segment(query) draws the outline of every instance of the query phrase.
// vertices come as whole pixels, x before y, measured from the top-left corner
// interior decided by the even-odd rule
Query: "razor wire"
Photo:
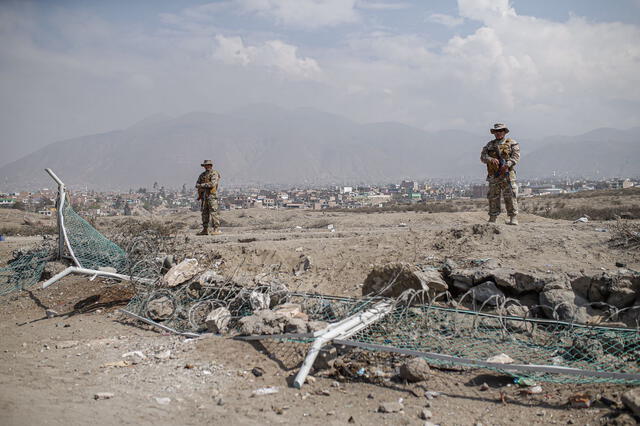
[[[375,351],[419,354],[434,364],[478,367],[477,362],[486,362],[496,355],[505,354],[510,358],[509,364],[516,364],[557,367],[558,372],[553,373],[532,371],[514,373],[506,364],[503,369],[497,364],[482,367],[519,377],[539,381],[566,383],[588,383],[599,382],[640,384],[640,334],[637,329],[584,325],[562,321],[503,315],[443,306],[435,300],[447,298],[441,294],[435,297],[415,293],[392,301],[395,305],[391,313],[340,343]],[[158,288],[136,296],[126,309],[180,331],[201,332],[206,330],[205,318],[216,308],[225,307],[231,314],[230,329],[237,334],[240,319],[255,312],[250,300],[253,293],[276,294],[270,286],[242,287],[236,284],[215,282],[209,283],[194,280],[174,290]],[[305,293],[285,292],[281,290],[276,297],[276,305],[284,303],[297,303],[310,320],[334,323],[365,310],[381,298],[358,299]],[[562,374],[563,368],[581,370],[585,372],[612,373],[616,377]],[[289,336],[281,338],[277,336],[264,337],[289,342],[308,343],[314,339],[308,336]],[[165,317],[158,315],[164,309]]]
[[[510,358],[509,364],[516,364],[563,367],[588,371],[637,375],[637,379],[620,379],[531,372],[527,373],[519,372],[517,376],[534,380],[567,383],[614,382],[640,384],[640,334],[637,329],[591,326],[552,320],[546,320],[499,315],[428,305],[398,307],[389,315],[374,324],[350,337],[349,341],[359,343],[364,347],[395,348],[401,352],[405,349],[426,354],[446,355],[450,358],[425,356],[431,363],[475,366],[474,361],[488,362],[493,357],[504,354]],[[509,374],[515,374],[507,368],[501,369],[498,365],[487,368]]]

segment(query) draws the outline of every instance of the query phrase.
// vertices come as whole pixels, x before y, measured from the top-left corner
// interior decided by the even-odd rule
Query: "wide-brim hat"
[[[203,166],[209,165],[213,166],[213,162],[210,160],[204,160],[202,164],[200,165]]]
[[[504,123],[496,123],[490,131],[493,135],[496,131],[501,130],[505,130],[507,134],[508,132],[509,134],[509,130],[507,127]]]

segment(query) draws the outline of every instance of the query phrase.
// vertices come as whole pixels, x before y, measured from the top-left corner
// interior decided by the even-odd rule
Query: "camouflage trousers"
[[[489,216],[498,216],[501,212],[501,194],[504,199],[508,216],[514,216],[518,214],[517,195],[518,189],[515,181],[513,181],[508,178],[488,178],[488,192],[487,196],[489,204]]]
[[[203,227],[208,227],[209,223],[210,222],[213,229],[216,229],[220,227],[219,206],[217,197],[209,197],[202,201],[201,208],[201,214]]]

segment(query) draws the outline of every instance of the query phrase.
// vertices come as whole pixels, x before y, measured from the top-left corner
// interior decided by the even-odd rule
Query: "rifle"
[[[500,158],[499,159],[499,166],[498,170],[494,173],[494,177],[497,178],[501,176],[503,172],[503,168],[506,166],[506,162],[504,159]],[[507,172],[508,174],[508,171]]]

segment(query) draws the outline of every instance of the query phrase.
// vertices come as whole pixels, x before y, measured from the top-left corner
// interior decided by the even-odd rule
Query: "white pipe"
[[[367,311],[355,314],[338,323],[330,325],[322,331],[323,333],[319,335],[312,345],[293,383],[297,390],[301,388],[321,349],[330,341],[334,339],[349,337],[370,324],[380,319],[392,310],[392,305],[388,302],[380,302]]]
[[[71,266],[66,269],[45,282],[43,284],[42,288],[46,288],[57,281],[70,274],[73,273],[96,276],[100,276],[122,280],[127,281],[131,280],[132,278],[146,284],[151,284],[155,282],[154,280],[145,278],[137,277],[129,277],[131,276],[116,273],[101,271],[77,267]]]
[[[45,282],[43,284],[42,288],[45,288],[63,278],[68,275],[72,273],[76,267],[70,266],[61,272],[57,274]]]
[[[58,214],[59,218],[60,227],[63,235],[64,241],[69,251],[70,255],[77,267],[83,267],[79,261],[75,255],[67,235],[66,229],[64,225],[64,217],[62,213],[63,208],[66,196],[65,195],[64,186],[62,186],[61,193],[60,205]]]
[[[58,185],[58,190],[59,194],[57,211],[59,232],[59,241],[58,256],[61,260],[63,256],[64,247],[65,243],[74,262],[78,268],[82,266],[75,255],[68,238],[64,224],[64,217],[62,213],[66,196],[65,185],[57,175],[50,169],[46,168],[45,170]]]
[[[65,193],[64,188],[64,184],[50,168],[44,169],[52,178],[58,185],[58,197],[56,205],[57,209],[57,213],[58,237],[58,259],[62,259],[64,252],[64,246],[65,242],[63,230],[62,205],[63,205]]]
[[[64,186],[64,184],[50,168],[46,168],[45,170],[56,182],[60,186]]]

